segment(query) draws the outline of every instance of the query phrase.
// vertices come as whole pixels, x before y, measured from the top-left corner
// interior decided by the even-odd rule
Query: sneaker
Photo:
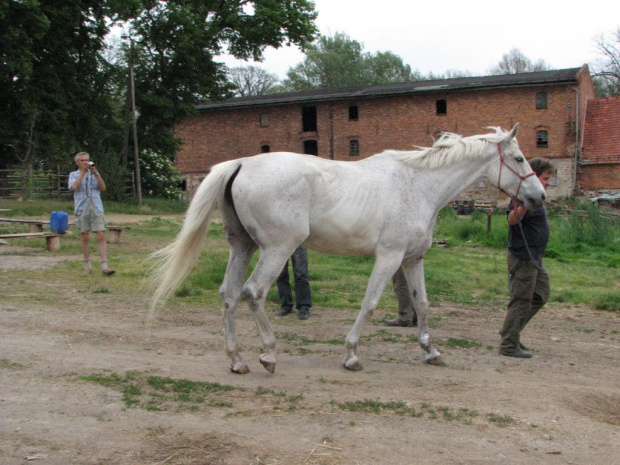
[[[299,309],[298,314],[298,318],[301,320],[305,320],[309,318],[310,313],[310,309],[306,307],[303,307]]]
[[[520,342],[519,345],[520,349],[524,351],[527,351],[531,350]]]
[[[282,317],[292,312],[292,307],[283,307],[278,311],[277,315],[278,317]]]
[[[115,272],[115,270],[107,268],[103,270],[102,269],[102,273],[107,276],[110,276],[114,274]]]
[[[532,358],[532,353],[530,352],[523,351],[520,347],[513,352],[508,352],[500,351],[500,354],[506,356],[518,358]]]

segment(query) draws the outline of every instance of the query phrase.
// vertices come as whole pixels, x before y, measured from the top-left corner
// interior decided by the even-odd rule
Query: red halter
[[[537,174],[533,171],[526,176],[522,176],[518,173],[506,163],[502,155],[501,144],[502,143],[498,143],[498,152],[500,160],[500,166],[499,170],[497,186],[500,191],[509,197],[516,197],[518,196],[521,186],[522,182],[526,179],[532,176],[534,176]],[[504,166],[515,174],[520,180],[515,196],[512,196],[503,189],[501,187],[501,181],[502,167]]]

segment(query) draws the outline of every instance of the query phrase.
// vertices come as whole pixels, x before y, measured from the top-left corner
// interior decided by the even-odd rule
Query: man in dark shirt
[[[502,355],[521,358],[531,358],[532,354],[520,341],[520,333],[533,316],[542,308],[549,298],[550,290],[549,278],[542,261],[549,237],[549,227],[545,207],[535,211],[528,211],[519,200],[513,199],[507,210],[509,227],[508,250],[507,258],[508,262],[510,299],[505,320],[500,334],[502,338],[500,351]],[[556,170],[547,159],[535,158],[530,161],[530,165],[545,189],[549,186],[551,177]]]

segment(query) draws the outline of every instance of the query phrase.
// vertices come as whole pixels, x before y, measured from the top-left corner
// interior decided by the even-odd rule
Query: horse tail
[[[187,211],[181,230],[173,242],[149,257],[157,262],[152,268],[150,280],[153,290],[151,305],[151,317],[159,304],[163,304],[181,284],[197,262],[214,212],[218,203],[223,197],[229,179],[241,165],[241,160],[233,160],[215,165],[210,171],[199,187]]]

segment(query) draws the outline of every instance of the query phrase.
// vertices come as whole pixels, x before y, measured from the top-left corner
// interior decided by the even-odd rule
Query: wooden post
[[[490,208],[486,210],[487,216],[487,233],[488,235],[491,231],[492,218],[493,210],[494,209]]]
[[[121,242],[121,237],[122,229],[118,228],[110,227],[108,227],[108,236],[107,243],[112,244],[116,244]]]
[[[48,251],[52,251],[59,250],[60,248],[60,236],[56,234],[52,235],[47,235],[46,238],[46,250]]]

